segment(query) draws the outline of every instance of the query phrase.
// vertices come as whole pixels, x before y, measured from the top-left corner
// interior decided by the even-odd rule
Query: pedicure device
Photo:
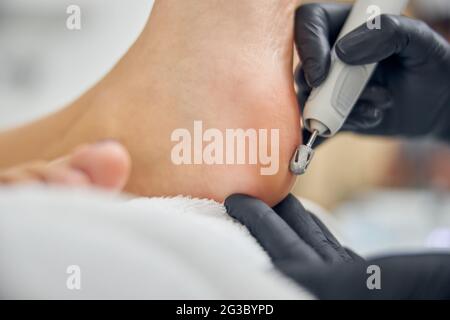
[[[290,164],[290,171],[296,175],[301,175],[305,173],[314,155],[313,145],[317,137],[333,137],[343,125],[368,82],[377,64],[354,66],[347,65],[338,59],[333,46],[331,53],[331,62],[329,74],[322,85],[312,90],[311,94],[306,102],[303,114],[303,128],[312,133],[306,145],[300,145],[296,150]],[[336,42],[362,24],[367,23],[367,27],[372,29],[379,28],[382,33],[383,25],[372,23],[375,17],[381,14],[402,14],[409,0],[357,0],[338,37]]]

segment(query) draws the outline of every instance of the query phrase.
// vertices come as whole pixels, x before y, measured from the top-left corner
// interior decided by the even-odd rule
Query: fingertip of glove
[[[336,43],[335,50],[337,57],[345,63],[350,64],[354,64],[358,63],[358,55],[364,55],[364,51],[360,49],[366,46],[367,38],[367,30],[361,26],[346,35]]]
[[[253,198],[249,196],[244,194],[232,194],[225,199],[224,204],[225,207],[228,213],[234,213],[234,208],[239,207],[245,202],[250,200]]]
[[[227,197],[224,203],[226,209],[229,215],[239,221],[245,225],[248,225],[250,222],[267,215],[268,212],[272,212],[272,210],[267,204],[260,200],[251,196],[243,194],[234,194],[228,197]]]
[[[304,77],[306,81],[306,82],[311,88],[315,88],[321,85],[325,79],[328,72],[329,65],[321,63],[319,63],[316,61],[312,59],[308,59],[303,62]]]
[[[349,63],[347,55],[348,49],[347,42],[344,40],[346,39],[342,39],[336,43],[335,50],[336,54],[340,60],[341,60],[346,63]]]
[[[314,74],[309,74],[305,76],[307,82],[310,87],[315,88],[319,87],[323,82],[325,80],[325,76],[323,74],[319,75],[312,73]]]

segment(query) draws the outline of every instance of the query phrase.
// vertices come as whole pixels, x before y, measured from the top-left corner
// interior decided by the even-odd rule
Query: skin
[[[67,155],[50,162],[46,161],[33,161],[18,165],[0,172],[0,184],[7,185],[37,182],[62,185],[83,187],[94,186],[108,190],[114,191],[118,191],[122,190],[126,183],[129,175],[131,162],[127,151],[119,144],[113,141],[105,141],[90,145],[83,145],[78,147]]]
[[[0,169],[31,161],[56,159],[70,153],[76,146],[108,138],[116,140],[127,149],[131,159],[132,169],[124,190],[137,195],[154,196],[189,195],[202,198],[211,198],[221,202],[231,193],[244,193],[261,199],[272,206],[287,195],[296,178],[288,171],[289,160],[300,141],[300,118],[293,85],[293,47],[294,13],[298,3],[291,0],[230,0],[186,1],[170,0],[156,0],[147,24],[137,41],[109,74],[94,87],[72,104],[58,112],[26,126],[5,132],[0,135],[0,149],[2,153]],[[171,133],[178,128],[186,128],[192,131],[194,120],[202,120],[204,128],[231,129],[280,129],[280,167],[277,175],[261,176],[259,165],[174,165],[169,157],[174,143],[170,141]]]

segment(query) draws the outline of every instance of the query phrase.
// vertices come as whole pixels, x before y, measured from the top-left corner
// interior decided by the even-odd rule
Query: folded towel
[[[242,226],[229,218],[222,204],[212,201],[182,197],[168,198],[141,198],[135,199],[107,194],[92,190],[78,190],[37,186],[0,188],[0,294],[1,298],[116,299],[292,299],[312,298],[309,294],[275,271],[267,255]]]

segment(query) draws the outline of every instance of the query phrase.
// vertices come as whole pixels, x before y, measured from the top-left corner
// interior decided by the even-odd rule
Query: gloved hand
[[[279,270],[299,283],[321,298],[325,297],[324,289],[328,287],[327,280],[331,275],[334,266],[344,264],[348,266],[352,264],[363,264],[364,260],[349,250],[342,247],[338,241],[318,218],[307,211],[294,196],[290,195],[279,204],[272,209],[258,199],[243,195],[232,195],[225,200],[225,205],[229,214],[247,227],[250,232],[257,240],[271,258],[274,264]]]
[[[343,130],[366,134],[411,137],[430,136],[450,142],[450,44],[422,22],[401,16],[381,15],[381,30],[369,30],[365,23],[336,43],[336,54],[344,62],[351,65],[359,65],[380,62],[369,83],[342,129]],[[300,7],[296,12],[295,40],[300,58],[303,64],[297,71],[295,76],[298,87],[299,106],[303,107],[312,87],[317,87],[326,79],[330,65],[330,48],[335,41],[351,9],[351,5],[337,4],[307,4]]]
[[[232,195],[226,199],[225,204],[228,214],[245,225],[271,258],[275,267],[321,299],[450,299],[450,254],[421,254],[385,257],[366,261],[348,249],[344,248],[319,219],[307,211],[295,197],[290,195],[278,205],[272,209],[260,200],[244,195]],[[371,289],[366,285],[370,274],[367,267],[372,265],[376,265],[381,269],[380,280],[381,289]]]

